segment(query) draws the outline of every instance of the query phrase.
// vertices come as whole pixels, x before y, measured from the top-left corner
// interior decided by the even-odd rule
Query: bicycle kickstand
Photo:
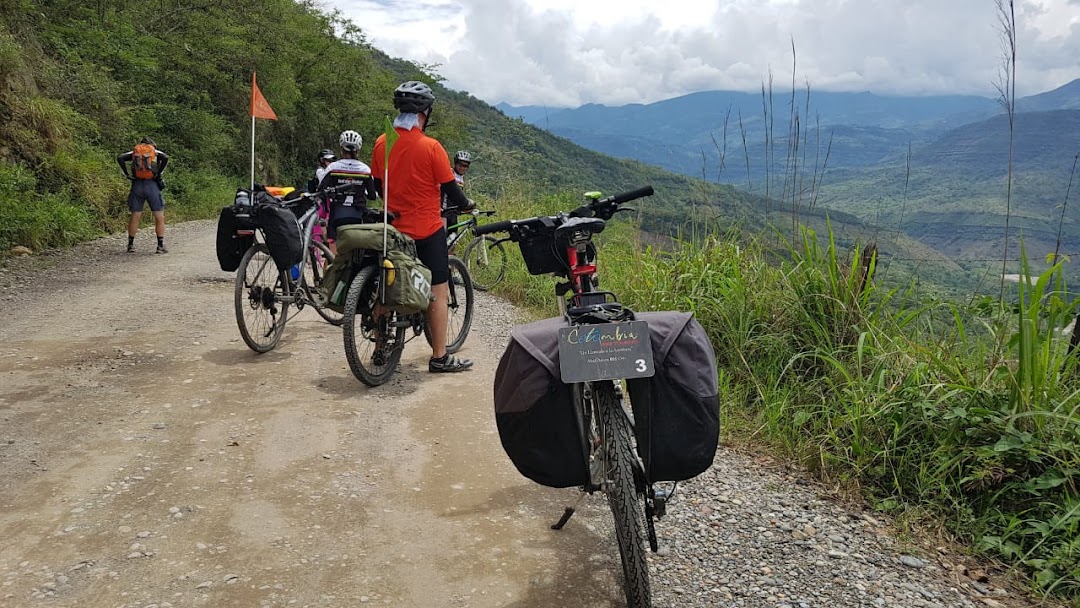
[[[564,512],[559,521],[552,525],[550,529],[557,530],[561,530],[566,524],[576,511],[579,506],[586,495],[585,493],[582,493],[574,504],[574,505],[566,507]]]

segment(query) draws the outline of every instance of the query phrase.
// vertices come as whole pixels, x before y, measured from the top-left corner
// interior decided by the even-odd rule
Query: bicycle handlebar
[[[504,221],[495,222],[488,224],[477,226],[475,229],[475,234],[479,236],[495,232],[504,232],[509,230],[514,223],[514,220],[502,220]]]
[[[637,189],[619,194],[613,195],[604,199],[600,199],[597,203],[618,205],[647,196],[650,196],[654,194],[653,186],[649,185]]]
[[[604,208],[613,209],[619,205],[654,194],[653,186],[649,185],[640,188],[593,201],[569,213],[569,215],[590,217],[600,212],[604,219],[610,219],[611,215],[603,213]],[[496,232],[508,232],[516,225],[529,225],[541,221],[541,216],[519,220],[506,220],[479,226],[475,229],[475,233],[479,236]]]

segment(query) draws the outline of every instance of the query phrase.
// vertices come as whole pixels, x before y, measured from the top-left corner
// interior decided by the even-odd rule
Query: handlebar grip
[[[617,205],[647,196],[650,196],[654,194],[653,186],[649,185],[631,191],[618,194],[612,196],[607,200],[612,204]]]
[[[479,236],[495,232],[505,232],[509,230],[513,223],[512,219],[496,222],[478,226],[475,229],[475,234]]]

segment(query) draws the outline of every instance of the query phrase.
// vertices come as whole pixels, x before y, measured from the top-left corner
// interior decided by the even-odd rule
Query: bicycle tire
[[[483,235],[473,239],[466,248],[463,257],[473,281],[473,288],[482,291],[487,291],[495,287],[505,277],[507,265],[507,254],[503,242],[488,235]],[[484,255],[484,251],[481,247],[486,248],[487,252],[486,261]]]
[[[286,272],[278,270],[265,243],[256,243],[245,253],[237,270],[234,285],[234,311],[242,339],[249,348],[258,353],[271,351],[279,342],[288,318],[289,303],[280,300],[280,296],[284,295],[288,279]]]
[[[646,527],[643,496],[637,493],[635,481],[632,433],[626,414],[611,382],[598,382],[593,385],[593,393],[601,419],[601,430],[607,466],[607,486],[605,490],[613,517],[623,570],[625,594],[629,608],[649,608],[651,604],[649,575],[644,542]]]
[[[394,327],[398,314],[388,310],[381,318],[375,319],[373,312],[379,293],[380,268],[374,266],[368,266],[360,270],[350,284],[345,301],[342,327],[345,354],[350,368],[355,377],[367,386],[376,387],[388,381],[398,365],[405,343],[405,327]],[[382,349],[377,349],[376,329],[380,329],[387,338]],[[375,365],[376,350],[380,350],[385,362],[381,365]]]
[[[464,262],[455,256],[450,256],[448,260],[450,275],[448,283],[449,295],[446,348],[448,355],[458,352],[464,344],[470,331],[474,304],[474,292],[471,277]],[[429,346],[433,343],[429,326],[425,321],[424,326],[424,334]]]
[[[333,326],[340,326],[343,321],[343,314],[320,304],[314,294],[322,283],[325,273],[325,269],[333,261],[335,256],[325,244],[313,239],[311,247],[308,251],[308,260],[305,271],[305,279],[308,295],[308,299],[321,317]]]

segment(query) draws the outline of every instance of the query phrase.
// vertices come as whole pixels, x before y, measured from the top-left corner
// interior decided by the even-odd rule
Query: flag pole
[[[251,121],[251,183],[250,188],[252,192],[254,188],[255,154],[255,116],[252,116]]]

